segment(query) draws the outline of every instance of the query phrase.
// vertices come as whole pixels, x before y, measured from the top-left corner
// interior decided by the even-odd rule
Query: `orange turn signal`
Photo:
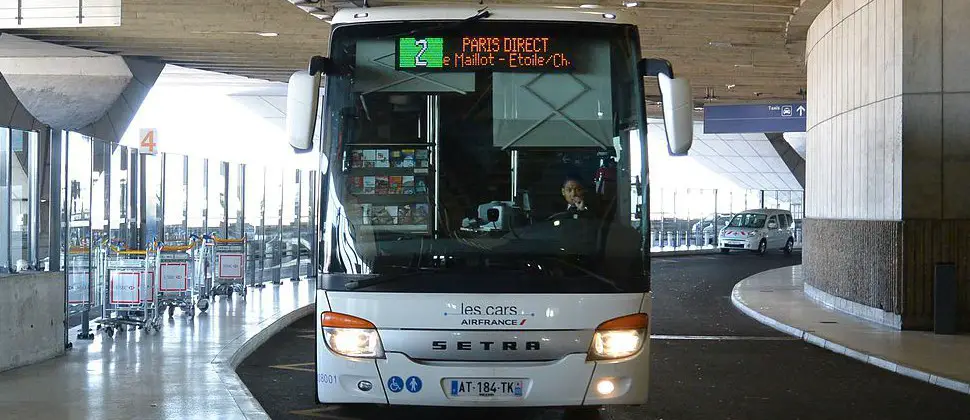
[[[321,326],[327,328],[339,328],[362,329],[376,329],[376,326],[371,322],[364,319],[340,313],[327,311],[329,312],[321,312]]]
[[[648,315],[643,313],[638,313],[615,318],[601,323],[596,329],[597,331],[616,330],[641,330],[647,328],[649,321]]]

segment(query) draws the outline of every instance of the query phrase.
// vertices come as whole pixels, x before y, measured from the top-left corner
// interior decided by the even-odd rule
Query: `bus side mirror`
[[[676,156],[682,156],[687,154],[692,144],[693,134],[693,101],[689,82],[685,79],[674,77],[672,67],[669,61],[660,59],[642,59],[639,68],[642,76],[657,76],[662,98],[662,107],[669,154]]]
[[[313,146],[313,136],[316,126],[316,120],[319,103],[321,79],[331,68],[331,61],[324,57],[316,56],[311,59],[307,70],[302,70],[295,73],[289,78],[287,90],[286,129],[288,141],[296,151],[301,152],[311,150]]]
[[[692,144],[693,134],[693,104],[690,85],[687,80],[670,78],[665,73],[659,73],[658,80],[662,96],[662,103],[669,155],[682,156],[687,154]]]

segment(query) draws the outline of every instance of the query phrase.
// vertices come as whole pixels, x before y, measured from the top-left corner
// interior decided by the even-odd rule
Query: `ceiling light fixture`
[[[624,1],[623,6],[630,8],[632,7],[636,7],[640,4],[637,2],[625,2]]]
[[[584,4],[580,5],[580,8],[587,8],[591,9],[593,8],[597,8],[601,7],[599,5],[591,4]]]
[[[191,34],[210,35],[255,35],[263,37],[275,37],[279,35],[278,33],[274,32],[245,31],[190,31]]]

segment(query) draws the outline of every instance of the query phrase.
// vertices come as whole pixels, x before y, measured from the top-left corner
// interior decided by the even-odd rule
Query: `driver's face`
[[[583,187],[575,181],[568,181],[563,185],[562,190],[562,194],[565,200],[569,204],[575,204],[579,203],[583,201]]]

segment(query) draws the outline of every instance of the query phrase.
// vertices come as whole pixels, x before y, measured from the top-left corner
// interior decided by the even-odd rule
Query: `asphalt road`
[[[970,397],[889,372],[796,340],[758,323],[734,308],[728,295],[736,282],[759,271],[800,263],[800,254],[789,256],[771,254],[761,257],[745,253],[703,256],[655,258],[652,266],[654,295],[651,388],[650,402],[644,407],[610,408],[587,417],[618,420],[665,419],[965,419],[970,418]],[[460,410],[372,407],[364,409],[316,404],[313,366],[315,319],[310,315],[282,331],[246,359],[236,372],[273,419],[310,419],[315,418],[385,420],[412,419],[564,419],[560,410]]]

